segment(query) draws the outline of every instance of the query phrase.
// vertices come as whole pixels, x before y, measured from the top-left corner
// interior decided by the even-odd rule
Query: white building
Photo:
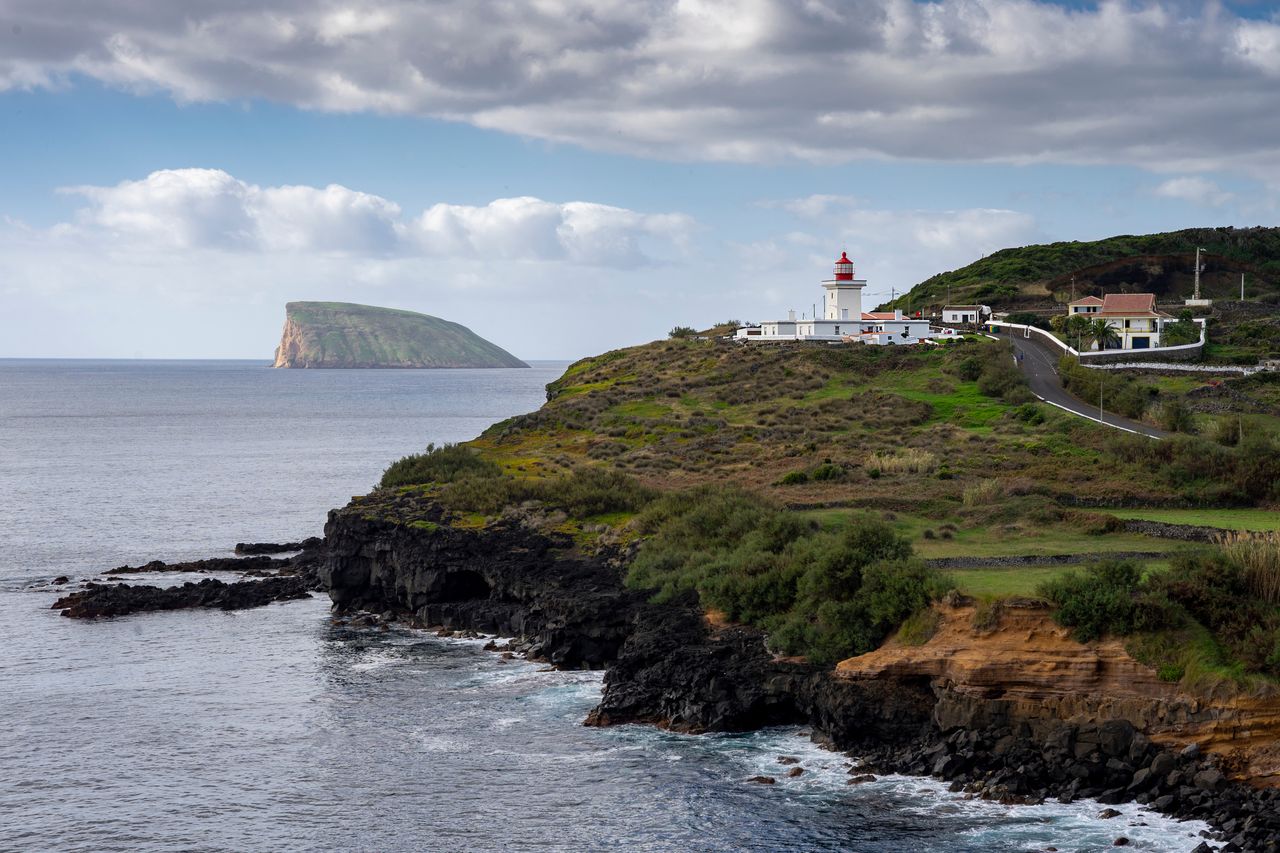
[[[987,305],[956,305],[954,306],[945,306],[942,310],[942,322],[949,324],[974,324],[981,323],[990,318],[993,310]]]
[[[840,342],[860,342],[872,344],[915,344],[930,337],[928,320],[905,317],[901,311],[866,313],[862,311],[862,291],[868,282],[854,278],[854,263],[843,252],[834,265],[833,278],[821,283],[825,292],[821,317],[796,319],[795,311],[789,311],[787,319],[770,321],[738,330],[736,339],[756,341],[783,341],[798,340]]]

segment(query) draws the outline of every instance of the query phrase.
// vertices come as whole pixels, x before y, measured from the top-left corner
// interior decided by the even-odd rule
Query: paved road
[[[1062,351],[1033,334],[1027,339],[1015,331],[1012,335],[1001,332],[1000,337],[1012,340],[1016,353],[1020,355],[1019,364],[1033,393],[1043,401],[1089,419],[1115,428],[1156,438],[1168,438],[1168,432],[1107,412],[1100,415],[1098,401],[1086,402],[1070,394],[1062,388],[1056,367]]]

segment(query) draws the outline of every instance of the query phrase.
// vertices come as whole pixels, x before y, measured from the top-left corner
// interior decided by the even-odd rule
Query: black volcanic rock
[[[58,599],[51,608],[61,610],[63,616],[80,619],[119,616],[141,611],[155,611],[191,608],[210,608],[233,610],[256,607],[276,601],[283,601],[310,597],[305,580],[299,575],[238,582],[230,584],[214,579],[165,588],[124,584],[87,584],[84,589]]]

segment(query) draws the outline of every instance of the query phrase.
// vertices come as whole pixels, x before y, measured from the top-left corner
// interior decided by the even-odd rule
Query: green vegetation
[[[1119,518],[1151,521],[1165,523],[1214,527],[1226,530],[1280,531],[1280,512],[1268,509],[1148,509],[1119,508],[1104,510]]]
[[[1176,490],[1190,503],[1208,505],[1246,505],[1280,501],[1280,445],[1272,434],[1249,434],[1235,447],[1226,447],[1197,437],[1175,437],[1159,442],[1135,436],[1118,436],[1111,441],[1109,449],[1114,458],[1145,466],[1155,479]]]
[[[1238,553],[1229,548],[1219,553],[1185,555],[1175,558],[1169,570],[1145,573],[1134,562],[1104,562],[1091,567],[1083,573],[1071,573],[1042,585],[1039,593],[1058,606],[1054,617],[1084,643],[1109,635],[1131,638],[1127,647],[1139,659],[1157,668],[1161,677],[1199,687],[1228,680],[1247,687],[1259,676],[1269,679],[1280,677],[1280,606],[1261,595],[1260,582],[1270,589],[1275,579],[1273,568],[1280,564],[1280,540],[1272,538],[1259,546],[1268,553],[1262,560],[1269,568],[1260,573],[1240,563]]]
[[[729,619],[757,625],[769,631],[773,646],[784,653],[805,655],[814,662],[829,663],[876,648],[888,633],[947,589],[947,581],[912,558],[910,544],[884,523],[870,516],[861,517],[839,532],[826,531],[777,505],[738,489],[707,486],[664,496],[642,511],[637,520],[641,534],[649,537],[629,568],[626,582],[634,588],[654,590],[659,600],[670,600],[695,592],[704,606],[722,611]]]
[[[677,326],[672,328],[667,336],[672,339],[679,339],[692,338],[698,333],[694,328],[687,326]]]
[[[1146,235],[1126,235],[1088,242],[1076,241],[1003,249],[958,270],[934,275],[885,307],[936,308],[949,301],[953,304],[980,302],[1004,307],[1049,299],[1062,303],[1069,301],[1074,275],[1077,298],[1104,288],[1154,292],[1163,299],[1179,299],[1191,294],[1196,246],[1205,247],[1207,270],[1202,283],[1205,294],[1217,298],[1236,298],[1240,272],[1247,273],[1251,283],[1248,297],[1274,298],[1280,281],[1280,228],[1205,228]]]
[[[408,455],[390,465],[383,474],[379,486],[387,488],[430,483],[450,483],[467,476],[492,477],[501,474],[500,467],[482,457],[469,447],[449,443],[438,447],[433,443],[428,445],[424,453]]]
[[[435,317],[408,311],[338,302],[291,302],[286,305],[286,322],[281,344],[276,353],[276,367],[331,368],[386,367],[400,368],[528,367],[524,362],[461,325]]]

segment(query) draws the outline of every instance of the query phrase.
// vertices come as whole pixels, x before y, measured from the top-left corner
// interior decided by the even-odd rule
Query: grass
[[[948,570],[949,575],[960,592],[979,598],[1019,596],[1033,597],[1040,584],[1062,573],[1063,569],[1059,567],[983,567],[981,568]]]
[[[1102,510],[1120,518],[1166,523],[1216,527],[1227,530],[1270,531],[1280,531],[1280,511],[1253,508],[1241,509],[1139,509],[1117,508]]]

